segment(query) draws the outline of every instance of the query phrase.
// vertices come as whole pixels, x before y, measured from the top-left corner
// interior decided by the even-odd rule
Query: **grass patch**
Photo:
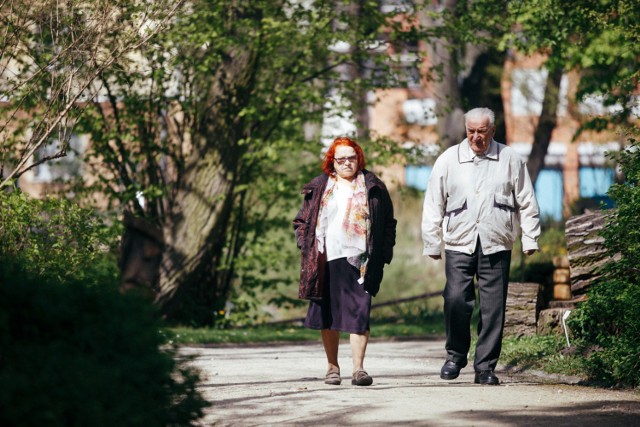
[[[418,338],[432,336],[444,336],[445,332],[443,313],[432,313],[419,318],[406,319],[402,318],[394,320],[390,319],[383,319],[379,321],[372,321],[371,334],[371,338],[384,338],[388,339],[399,338]]]
[[[526,336],[524,337],[508,337],[503,340],[502,353],[500,359],[500,363],[506,365],[508,368],[520,370],[540,370],[550,374],[573,375],[584,376],[586,371],[585,369],[584,358],[577,354],[573,354],[567,349],[564,337],[560,336]]]
[[[212,328],[201,328],[179,327],[167,328],[160,331],[167,343],[183,345],[230,344],[244,344],[278,342],[289,342],[320,341],[320,332],[295,324],[268,324],[250,327],[220,329]],[[444,322],[441,313],[431,313],[406,319],[372,319],[371,332],[371,337],[377,339],[389,339],[401,337],[423,337],[444,334]],[[344,333],[345,338],[349,335]]]
[[[263,325],[250,327],[220,329],[214,328],[204,328],[174,327],[161,330],[161,333],[169,343],[184,345],[225,344],[243,344],[258,343],[319,340],[319,332],[299,326],[289,325]]]

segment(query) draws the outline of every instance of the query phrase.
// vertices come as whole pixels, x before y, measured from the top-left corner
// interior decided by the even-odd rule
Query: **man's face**
[[[466,120],[466,134],[472,151],[477,155],[484,153],[487,149],[493,138],[496,129],[488,123],[490,123],[489,118],[484,117],[480,118],[473,117]]]

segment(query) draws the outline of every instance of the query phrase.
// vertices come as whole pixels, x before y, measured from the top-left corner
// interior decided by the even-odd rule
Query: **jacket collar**
[[[458,146],[458,157],[459,163],[472,162],[474,157],[471,150],[468,139],[466,137]],[[492,140],[484,156],[489,159],[494,160],[499,160],[499,153],[498,144],[496,140]]]
[[[317,176],[303,186],[302,193],[304,193],[318,189],[318,188],[323,189],[326,185],[328,181],[329,176],[324,173],[318,176]]]

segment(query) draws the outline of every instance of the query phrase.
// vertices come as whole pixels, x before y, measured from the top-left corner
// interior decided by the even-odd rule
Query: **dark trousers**
[[[479,306],[480,310],[477,330],[478,336],[473,367],[477,371],[495,369],[501,350],[511,255],[511,251],[503,251],[489,255],[483,255],[479,239],[474,254],[468,254],[447,250],[445,263],[446,285],[443,293],[446,334],[446,344],[447,358],[462,366],[466,365],[471,340],[470,323],[476,297],[475,293],[474,280],[477,277]]]

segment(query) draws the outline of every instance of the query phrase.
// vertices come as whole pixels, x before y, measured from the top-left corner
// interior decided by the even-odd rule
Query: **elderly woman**
[[[339,333],[349,332],[353,366],[352,384],[359,386],[372,385],[373,379],[364,369],[363,364],[369,336],[371,299],[379,290],[383,274],[383,265],[391,262],[395,243],[396,227],[391,199],[384,183],[373,173],[365,169],[365,159],[361,147],[350,138],[342,137],[336,139],[326,153],[322,167],[324,173],[311,180],[303,189],[304,199],[302,207],[293,222],[298,247],[301,249],[300,298],[310,299],[310,303],[304,326],[320,330],[328,364],[325,380],[326,384],[339,385],[341,381],[338,359]]]

